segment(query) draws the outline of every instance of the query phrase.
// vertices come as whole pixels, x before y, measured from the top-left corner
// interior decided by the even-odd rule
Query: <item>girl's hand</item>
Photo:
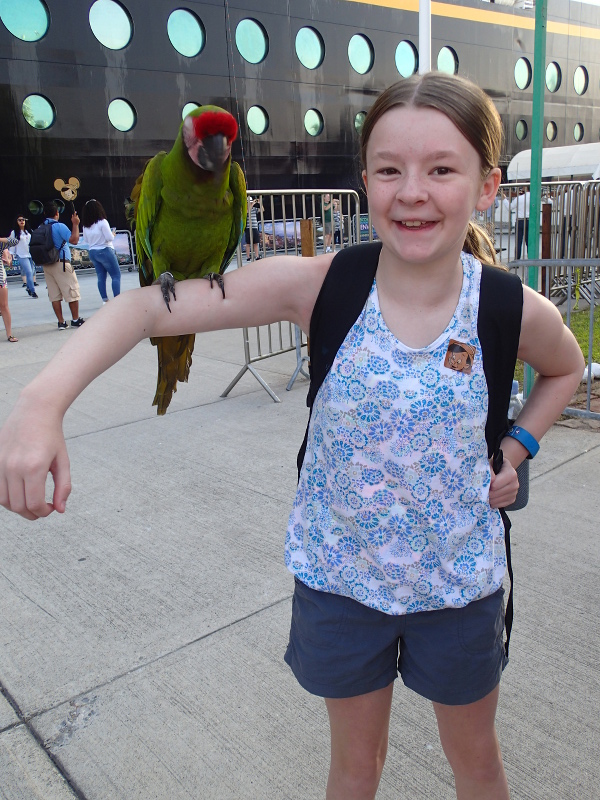
[[[64,513],[71,486],[69,463],[62,427],[62,419],[50,410],[40,410],[39,405],[34,413],[30,403],[21,398],[0,432],[0,505],[30,520],[46,517],[53,511]],[[46,502],[45,488],[48,472],[53,476],[54,488],[52,502]]]
[[[504,456],[503,463],[499,473],[495,474],[492,470],[489,494],[489,503],[492,508],[503,508],[511,504],[515,501],[519,487],[518,477],[516,471],[512,466],[509,460]]]

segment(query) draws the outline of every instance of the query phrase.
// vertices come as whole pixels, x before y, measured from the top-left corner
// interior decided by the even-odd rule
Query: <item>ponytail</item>
[[[463,246],[463,250],[472,255],[483,264],[487,264],[505,270],[506,268],[497,262],[495,247],[493,242],[484,228],[470,219],[465,240]]]

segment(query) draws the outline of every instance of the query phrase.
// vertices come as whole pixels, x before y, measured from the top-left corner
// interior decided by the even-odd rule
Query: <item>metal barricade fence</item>
[[[564,272],[566,309],[559,308],[565,318],[565,324],[571,329],[574,313],[586,314],[585,310],[577,312],[577,303],[573,301],[574,288],[581,270],[586,269],[589,276],[589,289],[588,332],[587,355],[584,348],[587,365],[587,376],[585,398],[577,397],[578,406],[568,406],[564,411],[564,415],[600,420],[600,411],[592,410],[592,371],[594,344],[594,323],[597,312],[596,299],[599,295],[600,281],[600,258],[565,259],[518,260],[509,263],[508,268],[526,277],[525,270],[535,270],[534,281],[527,281],[528,285],[533,283],[546,297],[550,297],[557,306],[556,298],[551,296],[552,277],[550,272],[557,267]],[[596,406],[600,409],[600,389],[594,398]]]
[[[254,202],[248,208],[247,231],[237,251],[237,268],[243,268],[243,263],[279,255],[300,255],[303,247],[317,254],[324,252],[329,248],[334,252],[357,242],[356,230],[350,222],[361,214],[359,194],[353,190],[327,190],[306,192],[291,190],[248,191],[248,195]],[[279,398],[255,368],[256,362],[296,350],[296,367],[287,386],[287,390],[291,389],[298,374],[309,375],[302,369],[309,356],[303,356],[302,349],[307,343],[306,337],[298,326],[288,322],[280,322],[248,329],[243,327],[244,365],[220,396],[225,398],[245,373],[250,372],[275,402],[280,402]],[[312,242],[302,242],[300,234],[301,219],[312,219]],[[256,230],[251,227],[251,207],[256,210]]]

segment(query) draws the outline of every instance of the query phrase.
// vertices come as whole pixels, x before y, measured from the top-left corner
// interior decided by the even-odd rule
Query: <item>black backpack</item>
[[[498,458],[500,443],[509,427],[507,417],[520,335],[523,300],[523,289],[521,281],[516,275],[492,266],[482,265],[478,319],[478,335],[481,343],[484,372],[488,388],[488,413],[485,431],[489,457]],[[381,243],[376,242],[356,246],[340,251],[333,259],[316,301],[311,318],[309,331],[310,359],[309,365],[310,381],[307,402],[311,414],[314,400],[333,363],[338,350],[362,311],[369,295],[378,265]],[[507,657],[513,614],[513,577],[510,546],[510,521],[505,511],[500,509],[505,529],[505,542],[510,589],[506,605],[505,624],[507,637],[505,647]],[[299,475],[304,460],[308,434],[308,424],[297,461]]]
[[[56,221],[51,221],[43,223],[32,232],[29,247],[31,256],[35,264],[42,266],[55,263],[59,260],[59,255],[67,240],[64,240],[59,248],[55,247],[52,234],[52,227]],[[65,269],[65,254],[63,250],[63,272]]]

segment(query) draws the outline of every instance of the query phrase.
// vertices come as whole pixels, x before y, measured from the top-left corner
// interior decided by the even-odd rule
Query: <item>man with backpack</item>
[[[62,314],[62,300],[68,303],[72,317],[71,327],[80,327],[85,320],[79,316],[80,289],[77,277],[71,263],[70,249],[68,243],[77,244],[79,237],[79,217],[75,211],[72,216],[72,230],[59,221],[59,207],[55,201],[50,201],[44,205],[45,222],[32,232],[30,243],[30,250],[34,263],[39,264],[43,267],[49,298],[58,321],[58,330],[65,330],[69,327]]]

